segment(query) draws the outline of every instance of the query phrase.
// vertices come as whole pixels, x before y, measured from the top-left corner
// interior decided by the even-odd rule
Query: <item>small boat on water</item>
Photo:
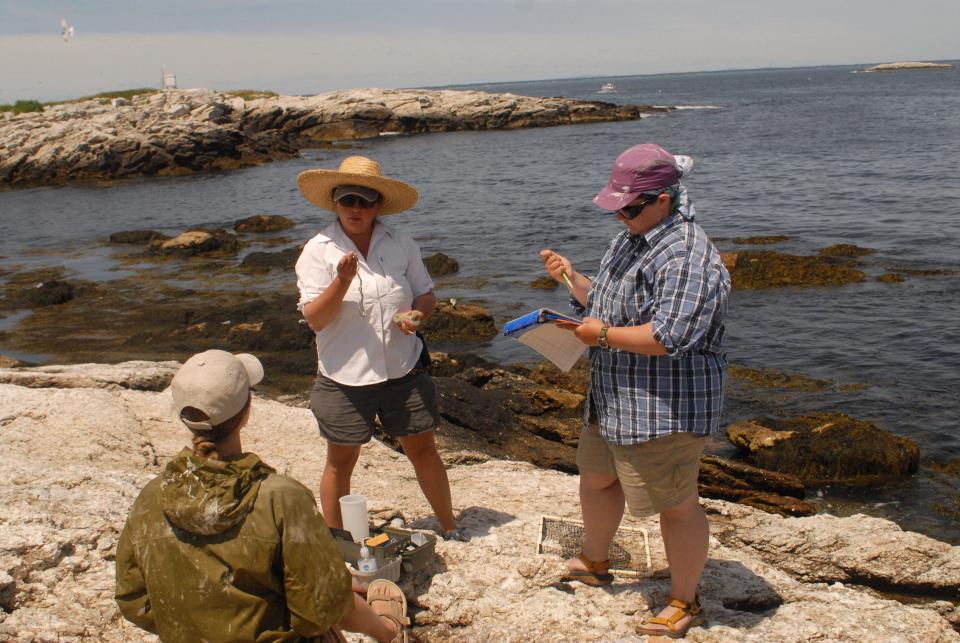
[[[616,85],[612,82],[608,83],[603,83],[598,93],[616,93],[617,91]]]

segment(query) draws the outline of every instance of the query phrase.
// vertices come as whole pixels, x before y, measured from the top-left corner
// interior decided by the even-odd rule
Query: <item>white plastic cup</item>
[[[370,536],[369,529],[366,496],[358,494],[352,494],[341,497],[339,501],[341,512],[343,527],[350,532],[354,542],[363,542]]]

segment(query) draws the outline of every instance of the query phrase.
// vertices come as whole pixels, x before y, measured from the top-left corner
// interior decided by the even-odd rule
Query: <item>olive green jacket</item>
[[[162,475],[148,483],[135,501],[118,543],[116,562],[116,600],[125,618],[160,637],[163,642],[236,641],[300,641],[325,634],[353,605],[350,576],[309,490],[293,479],[279,475],[252,453],[230,461],[216,461],[193,456],[186,448],[169,463]]]

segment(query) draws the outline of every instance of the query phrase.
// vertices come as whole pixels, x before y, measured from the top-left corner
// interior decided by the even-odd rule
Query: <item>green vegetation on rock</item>
[[[223,92],[225,94],[242,98],[245,100],[252,100],[264,98],[269,98],[278,96],[278,93],[267,90],[241,89],[231,90]]]
[[[793,237],[782,235],[775,235],[773,236],[758,236],[742,238],[734,238],[732,242],[739,244],[764,245],[772,245],[790,240]]]
[[[78,102],[83,102],[93,100],[99,100],[104,103],[109,102],[111,99],[118,98],[130,99],[136,96],[158,93],[160,90],[153,88],[133,88],[135,89],[105,91],[92,95],[61,101],[45,103],[48,105],[55,105]]]
[[[919,461],[919,449],[913,441],[881,429],[871,422],[853,418],[842,413],[815,413],[789,418],[756,418],[752,420],[733,422],[726,427],[727,438],[740,450],[742,456],[753,466],[794,475],[805,483],[817,485],[838,483],[867,486],[882,480],[916,473]]]
[[[19,100],[12,104],[0,104],[0,112],[10,112],[17,114],[31,112],[43,112],[43,104],[34,100]]]
[[[794,389],[804,391],[819,391],[833,389],[848,391],[863,389],[863,384],[852,384],[838,385],[831,381],[815,379],[801,373],[792,373],[782,372],[770,369],[754,368],[737,365],[730,365],[729,370],[729,376],[747,381],[757,386],[769,388],[779,388]]]
[[[865,277],[864,273],[833,257],[825,256],[799,256],[770,251],[744,251],[733,254],[731,258],[734,264],[731,274],[734,289],[749,289],[792,286],[836,286],[863,281]]]
[[[825,256],[844,257],[854,257],[867,256],[873,254],[876,250],[860,247],[853,244],[836,244],[819,250],[820,254]]]

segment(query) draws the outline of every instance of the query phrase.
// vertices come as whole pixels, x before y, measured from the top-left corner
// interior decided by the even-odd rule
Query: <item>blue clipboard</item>
[[[576,324],[582,323],[580,319],[545,308],[541,308],[509,321],[505,323],[503,332],[504,336],[510,336],[529,328],[540,324],[558,321],[564,321]]]

